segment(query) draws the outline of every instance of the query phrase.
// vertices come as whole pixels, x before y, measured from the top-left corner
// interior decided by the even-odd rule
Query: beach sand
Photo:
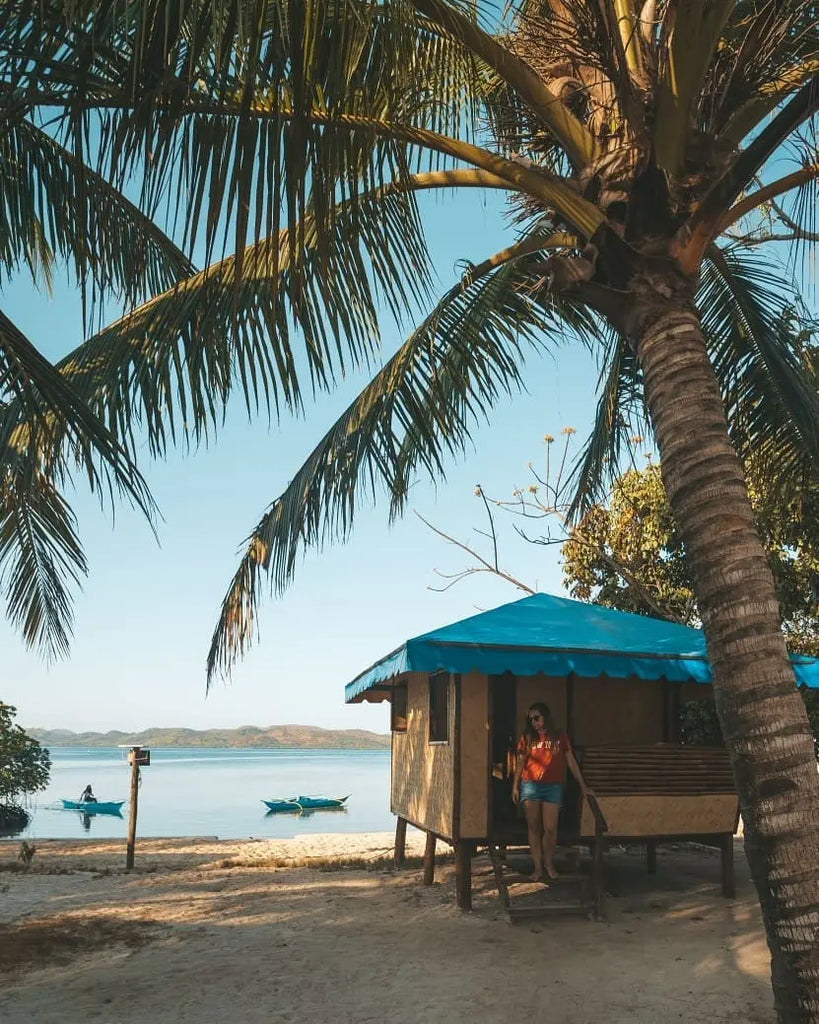
[[[658,849],[656,876],[646,876],[644,854],[637,849],[613,850],[607,856],[607,896],[604,922],[571,916],[507,925],[484,858],[475,861],[475,911],[466,915],[455,910],[452,855],[441,858],[432,887],[423,887],[417,861],[398,874],[390,869],[392,835],[314,835],[293,840],[221,841],[214,839],[138,840],[135,871],[124,872],[124,844],[118,840],[39,841],[29,871],[17,860],[19,841],[0,841],[0,1020],[5,1024],[249,1024],[276,1022],[453,1022],[459,1024],[542,1018],[568,1024],[654,1024],[668,1021],[773,1024],[768,951],[740,843],[736,845],[737,898],[730,902],[719,895],[719,857],[715,851],[684,846]],[[423,849],[423,834],[408,831],[407,853],[417,859]]]

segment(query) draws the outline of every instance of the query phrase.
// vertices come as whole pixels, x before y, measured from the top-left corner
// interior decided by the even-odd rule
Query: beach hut
[[[462,910],[471,908],[471,858],[482,845],[494,852],[525,843],[525,826],[511,800],[515,742],[523,731],[527,707],[542,699],[571,738],[586,780],[597,796],[582,807],[579,793],[569,779],[559,827],[560,842],[589,847],[594,853],[592,877],[595,909],[599,906],[603,851],[609,842],[646,844],[648,871],[654,870],[657,841],[694,839],[721,847],[723,893],[733,895],[733,837],[738,821],[738,803],[727,753],[722,746],[698,746],[681,743],[680,710],[688,702],[713,700],[704,637],[699,629],[539,593],[410,639],[355,678],[345,689],[346,702],[391,701],[391,811],[397,816],[396,861],[401,863],[407,822],[428,833],[424,872],[427,883],[433,879],[435,842],[438,838],[454,845],[457,901]],[[798,684],[819,686],[819,661],[793,656]]]

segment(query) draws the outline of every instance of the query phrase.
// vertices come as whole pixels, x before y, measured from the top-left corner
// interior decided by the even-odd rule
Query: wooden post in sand
[[[656,840],[652,839],[648,839],[646,842],[646,855],[647,873],[653,875],[657,873],[656,844]]]
[[[140,765],[150,765],[150,751],[137,746],[131,746],[128,752],[128,762],[131,767],[128,831],[126,845],[126,869],[132,869],[134,865],[136,831],[140,774]]]
[[[721,868],[722,895],[731,899],[735,898],[736,892],[735,886],[733,836],[732,832],[720,835]]]
[[[405,859],[406,835],[407,825],[407,819],[400,816],[397,816],[396,827],[394,853],[394,869],[399,870],[404,867]]]
[[[431,831],[427,831],[423,863],[423,885],[430,886],[434,883],[436,840],[437,838],[435,833]]]
[[[475,852],[475,842],[461,839],[455,842],[456,905],[461,911],[472,911],[472,858]]]

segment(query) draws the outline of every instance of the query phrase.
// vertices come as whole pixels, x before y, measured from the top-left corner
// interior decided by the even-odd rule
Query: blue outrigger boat
[[[121,809],[125,802],[124,800],[113,802],[91,801],[75,801],[62,799],[62,803],[63,809],[72,810],[78,810],[90,815],[101,814],[121,815]]]
[[[326,809],[336,809],[343,808],[350,795],[339,798],[330,798],[318,796],[299,796],[287,799],[262,800],[271,812],[291,812],[300,813],[305,810]]]

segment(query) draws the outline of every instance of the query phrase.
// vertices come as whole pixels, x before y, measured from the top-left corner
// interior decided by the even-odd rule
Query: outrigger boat
[[[61,801],[63,809],[72,810],[78,810],[91,815],[98,814],[105,814],[120,815],[122,807],[125,801],[108,802],[96,801],[75,801],[63,799]]]
[[[349,795],[339,798],[331,798],[319,796],[299,796],[286,799],[262,800],[271,812],[292,812],[299,813],[305,810],[326,809],[338,809],[344,807],[345,802],[349,799]]]

